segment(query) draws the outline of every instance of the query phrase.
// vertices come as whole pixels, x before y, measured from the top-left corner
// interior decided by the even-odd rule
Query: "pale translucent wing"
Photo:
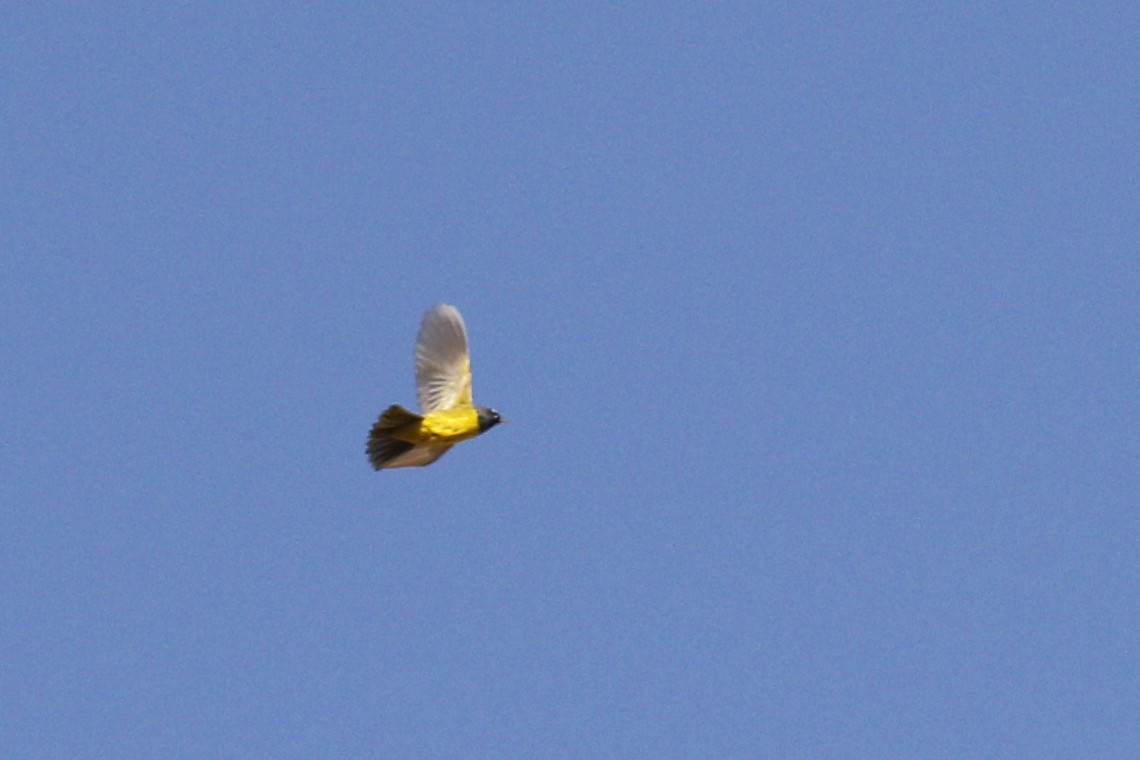
[[[459,311],[453,306],[441,304],[428,311],[424,316],[417,340],[415,354],[417,394],[421,409],[425,414],[472,402],[470,364],[465,326]]]

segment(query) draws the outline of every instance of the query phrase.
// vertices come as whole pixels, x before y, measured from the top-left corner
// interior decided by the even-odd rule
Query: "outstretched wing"
[[[373,465],[375,469],[389,469],[401,467],[424,466],[431,464],[439,458],[451,448],[451,444],[413,446],[406,444],[410,447],[405,452],[395,455],[380,466]]]
[[[471,374],[467,338],[464,322],[459,312],[454,306],[439,304],[425,314],[417,339],[415,354],[417,394],[421,409],[425,414],[464,404],[472,405]]]

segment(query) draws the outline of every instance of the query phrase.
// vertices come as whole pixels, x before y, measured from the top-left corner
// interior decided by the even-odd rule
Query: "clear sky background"
[[[457,3],[349,3],[14,3],[3,10],[0,169],[0,751],[5,757],[994,758],[1136,757],[1140,750],[1140,13],[1137,3]],[[458,305],[471,333],[476,398],[511,420],[426,468],[373,473],[363,451],[369,426],[388,403],[415,404],[411,350],[423,311],[439,301]]]

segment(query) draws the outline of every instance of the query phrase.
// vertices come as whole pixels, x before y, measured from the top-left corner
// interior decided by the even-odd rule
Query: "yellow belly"
[[[424,416],[420,425],[420,431],[421,440],[436,442],[458,442],[479,435],[479,427],[478,414],[474,406],[461,406],[453,408],[430,413]]]

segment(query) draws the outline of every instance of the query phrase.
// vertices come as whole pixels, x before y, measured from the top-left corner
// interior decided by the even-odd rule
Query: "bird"
[[[415,369],[417,394],[422,413],[417,414],[397,404],[386,408],[371,429],[366,448],[368,459],[375,470],[429,465],[438,459],[457,443],[480,435],[503,421],[499,413],[488,407],[475,406],[472,399],[472,382],[467,334],[463,319],[456,306],[440,304],[428,310],[423,317],[415,347]]]

